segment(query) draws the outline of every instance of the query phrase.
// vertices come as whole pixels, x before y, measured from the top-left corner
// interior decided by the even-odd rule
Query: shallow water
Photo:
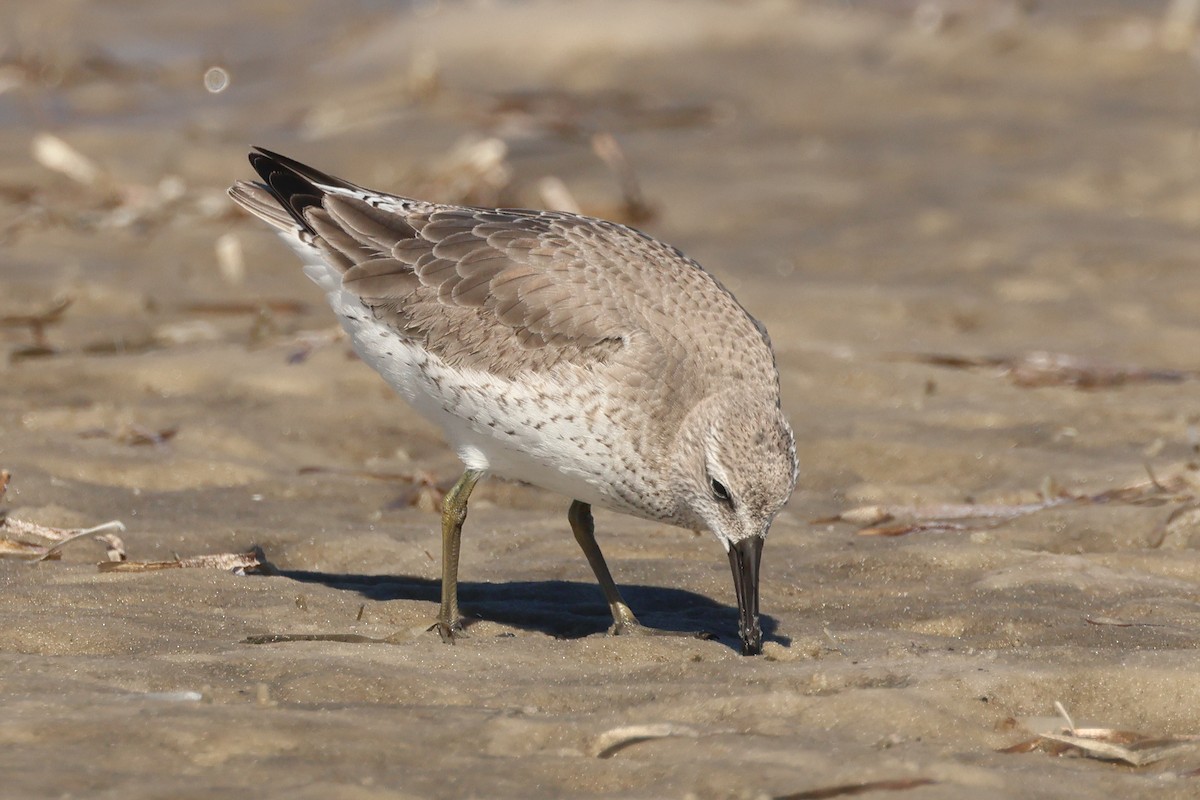
[[[1059,700],[1078,723],[1164,736],[1200,733],[1200,685],[1194,680],[1200,601],[1197,515],[1186,513],[1200,414],[1194,380],[1092,389],[1017,386],[997,365],[957,370],[918,356],[1011,357],[1043,350],[1107,364],[1186,371],[1198,368],[1199,85],[1195,56],[1162,46],[1159,3],[1052,4],[1024,13],[1005,3],[693,3],[685,17],[670,3],[332,5],[260,2],[180,7],[50,2],[9,4],[0,43],[0,318],[72,301],[36,355],[28,326],[0,326],[0,466],[14,475],[3,505],[16,517],[69,528],[121,518],[132,560],[262,548],[282,576],[239,576],[211,570],[98,573],[103,547],[83,540],[40,566],[0,560],[0,796],[199,797],[246,793],[300,797],[771,797],[865,781],[928,778],[902,797],[1195,797],[1200,747],[1138,769],[1078,757],[997,752],[1034,736]],[[454,648],[425,633],[437,600],[437,523],[406,482],[367,475],[417,474],[444,485],[459,467],[440,439],[337,341],[288,361],[333,320],[285,247],[223,197],[258,143],[366,185],[436,199],[544,207],[562,195],[542,180],[557,177],[584,211],[629,220],[685,250],[720,277],[772,332],[804,474],[764,553],[765,658],[738,657],[731,581],[721,548],[708,537],[598,512],[599,539],[632,607],[651,625],[716,630],[721,641],[606,639],[604,602],[566,526],[564,499],[496,481],[478,489],[463,539],[463,606],[480,619]],[[1162,482],[1180,474],[1184,488],[1141,502],[1076,503],[991,526],[866,538],[851,523],[810,523],[867,504],[1032,503],[1058,489],[1089,495],[1145,480],[1147,464]],[[97,175],[83,183],[30,158],[35,137],[49,132],[83,155]],[[591,141],[612,131],[654,215],[643,217]],[[242,643],[266,632],[392,635],[396,644]],[[613,728],[666,724],[670,733],[597,757]],[[219,261],[217,240],[235,236],[245,265]],[[229,71],[229,88],[209,94],[202,77],[214,65]]]

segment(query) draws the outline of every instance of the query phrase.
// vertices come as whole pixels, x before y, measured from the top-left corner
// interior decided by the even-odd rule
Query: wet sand
[[[2,504],[12,517],[67,528],[121,519],[129,558],[142,561],[261,548],[280,575],[238,575],[211,569],[100,573],[104,546],[81,539],[54,562],[0,561],[0,797],[781,797],[870,781],[899,781],[876,795],[911,798],[1196,797],[1200,745],[1139,768],[1066,754],[998,752],[1051,729],[1057,700],[1076,722],[1170,738],[1200,733],[1200,515],[1196,514],[1197,383],[1187,375],[1094,388],[1018,385],[1001,365],[960,368],[921,360],[931,354],[986,360],[1050,351],[1097,363],[1182,371],[1199,369],[1200,83],[1194,53],[1163,44],[1160,3],[1054,4],[1025,13],[1006,3],[692,3],[537,3],[423,4],[413,12],[363,1],[349,14],[320,3],[209,3],[191,10],[52,1],[7,4],[0,75],[0,318],[70,304],[39,341],[27,324],[0,326],[0,466],[14,475]],[[334,320],[286,247],[223,197],[258,143],[373,187],[444,200],[545,207],[568,195],[587,212],[629,220],[681,248],[715,273],[772,332],[803,469],[799,490],[774,527],[764,555],[765,656],[740,658],[729,565],[713,538],[598,511],[598,536],[629,602],[648,625],[716,631],[720,640],[606,638],[605,604],[566,524],[564,498],[492,481],[478,489],[464,533],[462,605],[477,620],[454,648],[423,631],[437,610],[438,520],[406,475],[445,486],[459,466],[437,435],[327,333]],[[855,523],[815,521],[868,505],[1037,504],[1064,492],[1090,496],[1147,479],[1147,464],[1166,490],[1061,506],[1005,521],[864,537]],[[651,212],[648,216],[593,147],[594,134],[614,134]],[[268,633],[355,634],[391,641],[245,643]],[[230,76],[224,91],[206,92],[202,76],[215,65]],[[84,166],[66,164],[49,134],[83,156]]]

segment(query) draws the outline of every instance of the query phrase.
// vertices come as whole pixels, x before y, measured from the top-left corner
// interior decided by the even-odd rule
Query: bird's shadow
[[[526,630],[536,631],[562,639],[575,639],[607,631],[613,621],[597,584],[560,580],[495,583],[459,582],[459,597],[468,628],[475,619],[484,619]],[[715,602],[706,596],[685,590],[625,583],[621,588],[622,595],[644,626],[682,633],[708,633],[735,649],[741,648],[736,634],[739,621],[738,608]],[[432,621],[440,595],[440,581],[412,576],[343,574],[298,570],[279,570],[278,575],[303,583],[314,583],[345,591],[353,591],[372,601],[413,600],[431,602],[430,617]],[[791,639],[777,634],[777,620],[764,614],[760,621],[765,641],[775,641],[787,647]]]

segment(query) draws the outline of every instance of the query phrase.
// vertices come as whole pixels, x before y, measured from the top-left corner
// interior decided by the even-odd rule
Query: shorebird
[[[365,189],[264,149],[255,147],[248,158],[262,182],[238,181],[229,193],[240,206],[275,228],[301,257],[306,275],[320,287],[363,361],[375,369],[416,411],[438,424],[466,468],[443,502],[441,605],[434,628],[449,642],[463,630],[457,596],[460,539],[470,493],[486,473],[534,484],[570,498],[568,522],[603,591],[613,617],[612,634],[667,633],[642,626],[619,592],[595,538],[592,505],[714,534],[727,552],[733,573],[743,655],[760,654],[759,571],[763,543],[773,519],[796,487],[797,465],[793,432],[781,409],[778,371],[768,333],[715,278],[676,249],[624,225],[564,212],[470,207],[435,203]]]

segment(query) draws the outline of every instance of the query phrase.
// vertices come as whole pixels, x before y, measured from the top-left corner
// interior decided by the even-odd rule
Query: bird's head
[[[674,466],[678,497],[677,514],[682,524],[706,528],[714,533],[729,555],[739,607],[742,651],[745,656],[762,652],[758,605],[759,566],[763,544],[772,521],[794,490],[798,475],[793,432],[774,398],[735,387],[709,396],[695,407],[685,419],[675,443]]]

